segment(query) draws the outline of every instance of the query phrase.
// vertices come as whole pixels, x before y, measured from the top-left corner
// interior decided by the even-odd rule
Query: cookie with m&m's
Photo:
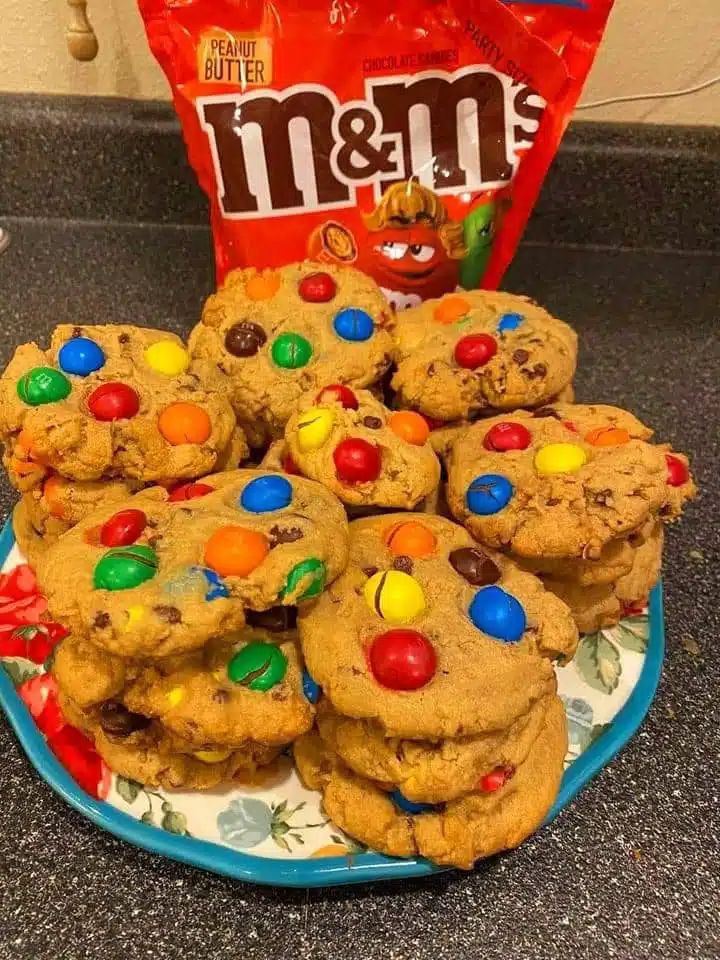
[[[299,611],[298,629],[308,672],[338,712],[347,717],[375,722],[385,735],[416,739],[456,737],[507,729],[518,717],[526,715],[533,703],[556,689],[551,659],[572,657],[578,636],[567,608],[531,575],[521,572],[509,559],[484,552],[460,526],[444,518],[421,514],[393,514],[357,520],[350,524],[350,557],[347,569],[312,606]]]
[[[86,727],[103,732],[110,740],[127,742],[133,733],[153,727],[180,752],[203,756],[242,750],[248,745],[283,746],[311,729],[315,709],[303,690],[303,675],[296,638],[292,630],[275,631],[249,625],[238,632],[210,640],[204,648],[166,660],[153,662],[116,657],[89,642],[70,636],[58,646],[52,670],[60,692],[84,713]]]
[[[487,411],[539,406],[569,386],[574,375],[577,358],[577,336],[571,328],[528,298],[507,293],[477,290],[466,291],[429,301],[397,315],[393,329],[395,372],[391,383],[399,404],[442,421],[471,420]]]
[[[447,496],[452,514],[483,544],[531,560],[539,572],[556,573],[551,562],[568,558],[602,562],[612,541],[627,537],[651,519],[671,520],[679,514],[683,503],[696,492],[685,458],[649,441],[653,432],[628,412],[612,406],[555,403],[532,411],[519,410],[472,424],[454,444],[447,460],[448,475]]]
[[[178,336],[159,330],[125,325],[60,325],[54,329],[47,351],[32,343],[19,346],[0,380],[0,440],[4,447],[4,462],[13,485],[24,491],[37,487],[52,470],[73,481],[133,480],[143,482],[197,477],[228,465],[237,466],[249,451],[228,398],[228,380],[210,361],[192,358]]]
[[[148,488],[123,502],[106,505],[76,525],[38,559],[37,574],[54,617],[71,628],[73,632],[120,656],[161,658],[199,648],[211,638],[243,627],[246,609],[261,612],[277,607],[292,607],[317,597],[345,566],[348,546],[347,522],[342,505],[328,490],[310,480],[261,471],[241,470],[216,474],[170,492],[162,487]]]
[[[265,439],[280,438],[298,399],[306,392],[336,383],[354,388],[364,388],[378,382],[390,365],[392,344],[388,328],[391,321],[383,295],[371,279],[353,268],[303,261],[272,270],[238,269],[228,273],[221,288],[206,301],[200,323],[192,331],[189,342],[191,356],[208,360],[228,374],[232,383],[231,394],[240,422],[252,424],[254,432]]]
[[[479,859],[518,845],[540,826],[557,795],[563,772],[563,762],[567,747],[566,719],[561,700],[553,696],[543,724],[524,758],[509,777],[501,770],[486,782],[487,789],[479,789],[446,803],[422,804],[410,801],[399,792],[353,772],[316,732],[303,736],[294,744],[294,757],[300,777],[307,788],[321,791],[324,812],[344,832],[375,850],[393,856],[406,857],[421,855],[438,864],[468,869]]]
[[[289,459],[302,474],[322,483],[347,505],[412,509],[437,489],[440,481],[440,463],[429,442],[430,430],[423,416],[410,411],[391,411],[369,391],[331,385],[302,397],[284,429]]]

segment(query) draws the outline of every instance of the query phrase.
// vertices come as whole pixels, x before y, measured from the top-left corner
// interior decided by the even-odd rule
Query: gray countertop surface
[[[551,825],[517,851],[480,865],[473,874],[452,873],[421,881],[308,891],[256,888],[161,859],[103,833],[62,802],[36,775],[4,720],[0,717],[0,960],[84,960],[88,958],[140,960],[293,957],[520,960],[527,958],[711,958],[720,956],[720,807],[718,795],[718,556],[720,537],[717,500],[720,453],[717,422],[720,357],[720,258],[707,254],[526,245],[520,251],[504,285],[531,294],[576,326],[581,338],[578,399],[624,404],[656,428],[659,437],[690,453],[702,493],[668,538],[665,561],[667,657],[658,695],[642,729],[620,755]],[[213,280],[208,235],[204,228],[76,224],[62,221],[9,220],[13,244],[0,259],[0,363],[4,365],[15,345],[30,338],[44,341],[54,324],[116,321],[158,325],[187,333]],[[6,516],[14,497],[4,482],[0,488],[0,512]]]

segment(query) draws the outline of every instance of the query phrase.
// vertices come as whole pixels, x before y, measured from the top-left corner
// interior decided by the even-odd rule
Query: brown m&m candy
[[[501,571],[491,558],[478,548],[465,547],[453,550],[450,554],[448,559],[455,571],[473,586],[484,586],[496,583],[501,575]]]
[[[267,336],[262,327],[255,323],[247,321],[243,321],[235,324],[228,329],[225,338],[225,349],[234,356],[241,358],[254,356],[266,342]]]

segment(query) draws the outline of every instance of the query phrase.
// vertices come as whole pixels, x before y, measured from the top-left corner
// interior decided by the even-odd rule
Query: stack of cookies
[[[325,811],[338,826],[374,849],[396,856],[422,855],[438,863],[468,868],[479,858],[518,844],[539,826],[553,802],[562,774],[567,742],[564,713],[551,660],[572,658],[578,635],[567,607],[509,560],[481,550],[463,528],[442,517],[396,514],[355,520],[350,525],[350,556],[345,573],[311,606],[299,613],[298,630],[308,671],[323,693],[318,706],[318,730],[295,742],[295,759],[305,784],[322,792]]]
[[[302,781],[322,792],[325,811],[347,834],[383,852],[469,868],[479,858],[519,843],[543,821],[558,791],[568,739],[553,664],[573,657],[579,633],[615,623],[629,605],[645,597],[658,576],[664,529],[695,491],[685,457],[650,442],[651,431],[630,414],[612,407],[571,403],[578,342],[572,329],[527,298],[483,291],[454,294],[393,315],[373,281],[352,268],[299,262],[274,270],[234,270],[207,303],[187,345],[169,333],[126,326],[57,327],[47,352],[32,344],[19,347],[0,382],[0,436],[11,481],[22,494],[13,519],[19,546],[34,562],[50,615],[72,631],[57,650],[53,667],[63,712],[90,737],[113,771],[146,784],[205,789],[268,765],[291,744]],[[250,452],[259,468],[235,470]]]
[[[225,375],[210,362],[192,358],[179,338],[164,331],[121,325],[63,326],[55,328],[47,351],[30,342],[18,348],[0,382],[0,439],[4,447],[4,462],[11,483],[23,494],[13,516],[16,538],[24,553],[32,559],[50,543],[107,500],[119,502],[148,483],[174,484],[241,463],[249,450],[228,398],[229,384]]]
[[[179,502],[160,486],[147,489],[119,503],[108,504],[79,523],[42,554],[36,568],[51,614],[72,631],[56,651],[53,667],[63,714],[90,737],[112,770],[136,781],[168,787],[207,788],[270,763],[288,744],[312,727],[314,710],[304,692],[302,669],[294,631],[295,610],[319,595],[346,567],[348,538],[345,514],[336,497],[311,481],[241,469],[206,477]]]
[[[627,411],[604,405],[567,404],[558,402],[529,412],[520,410],[470,425],[452,444],[447,459],[448,478],[447,497],[452,512],[480,543],[509,555],[525,569],[539,575],[547,587],[568,604],[582,633],[617,623],[625,609],[645,600],[659,576],[665,524],[679,517],[685,501],[696,493],[685,456],[649,442],[653,432]]]

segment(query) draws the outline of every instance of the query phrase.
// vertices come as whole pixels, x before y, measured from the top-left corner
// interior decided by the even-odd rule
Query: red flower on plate
[[[96,799],[105,799],[109,793],[111,781],[111,772],[96,750],[92,741],[76,728],[66,724],[62,729],[48,739],[48,746],[59,761],[68,771],[81,788]]]
[[[67,724],[60,709],[57,698],[58,690],[56,680],[51,674],[43,673],[32,677],[22,682],[17,688],[17,692],[27,707],[41,732],[48,738],[59,732]]]
[[[41,620],[47,609],[47,600],[38,592],[35,574],[29,565],[21,564],[8,573],[0,575],[0,657],[21,657],[39,664],[44,662],[57,644],[68,632],[66,628],[54,622]]]

